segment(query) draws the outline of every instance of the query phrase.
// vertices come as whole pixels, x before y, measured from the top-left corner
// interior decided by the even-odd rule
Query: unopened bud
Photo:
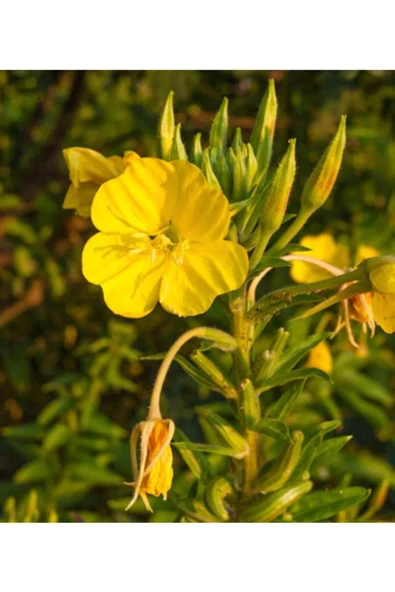
[[[171,160],[171,156],[175,126],[173,103],[174,91],[170,91],[168,96],[160,119],[159,128],[160,145],[161,149],[162,158],[167,161]]]
[[[237,149],[235,156],[236,157],[233,170],[233,199],[235,201],[244,199],[247,197],[248,189],[248,183],[247,168],[242,148]]]
[[[216,147],[220,148],[223,153],[225,152],[227,143],[228,117],[228,99],[225,97],[214,119],[212,127],[210,132],[210,136],[209,143],[212,148]]]
[[[285,487],[276,492],[265,495],[257,501],[248,505],[240,515],[241,522],[271,522],[283,514],[287,508],[300,499],[306,494],[310,492],[313,486],[313,481],[305,481],[290,485]]]
[[[240,127],[236,127],[232,143],[232,148],[234,152],[243,145],[242,131]]]
[[[244,437],[230,424],[225,421],[222,417],[214,413],[206,411],[203,415],[204,419],[213,429],[220,438],[225,443],[234,451],[234,458],[242,459],[248,454],[249,449],[248,444]]]
[[[203,150],[202,164],[201,167],[204,174],[210,187],[214,189],[218,189],[222,191],[222,189],[218,179],[215,174],[213,170],[209,156],[208,149]]]
[[[277,169],[266,199],[263,205],[260,215],[260,226],[263,231],[273,234],[281,225],[284,217],[295,176],[296,169],[295,150],[296,139],[290,140],[288,149]]]
[[[275,84],[273,79],[270,78],[268,88],[261,102],[253,129],[251,136],[251,143],[256,153],[258,152],[259,146],[264,139],[267,133],[272,144],[273,139],[277,114],[277,101],[275,89]]]
[[[299,460],[301,455],[302,444],[304,439],[304,434],[300,431],[295,431],[292,435],[292,443],[287,446],[283,452],[273,463],[259,478],[254,486],[254,490],[266,493],[275,491],[282,487],[289,479]]]
[[[342,116],[338,129],[331,143],[323,155],[307,182],[304,189],[301,200],[302,206],[302,210],[313,212],[324,204],[327,200],[331,192],[337,178],[341,164],[346,140],[346,116]]]
[[[171,152],[171,160],[181,160],[188,161],[188,158],[186,150],[181,138],[181,124],[178,124],[175,129],[175,130]]]
[[[199,167],[201,167],[202,163],[203,153],[201,142],[201,133],[197,133],[194,137],[192,148],[191,159],[194,164]]]

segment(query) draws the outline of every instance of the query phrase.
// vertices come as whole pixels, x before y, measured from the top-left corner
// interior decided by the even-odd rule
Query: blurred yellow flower
[[[330,349],[328,345],[324,340],[310,351],[306,366],[312,368],[317,368],[329,374],[333,371],[333,361]]]
[[[173,458],[170,443],[175,431],[174,423],[170,420],[156,419],[148,419],[140,423],[133,429],[131,437],[131,448],[134,482],[126,484],[131,485],[136,489],[134,495],[126,510],[132,506],[140,495],[147,510],[153,512],[148,500],[147,494],[151,494],[157,497],[162,495],[165,500],[171,487],[173,476],[172,462]],[[137,442],[140,434],[140,450],[139,463],[137,460]]]
[[[244,248],[233,242],[225,240],[230,221],[228,201],[221,191],[209,187],[204,176],[195,165],[182,161],[166,162],[160,159],[134,157],[122,175],[103,184],[96,193],[92,206],[92,221],[100,232],[91,237],[84,248],[82,262],[83,273],[87,280],[102,287],[106,304],[114,313],[131,318],[143,317],[153,310],[158,301],[169,312],[182,316],[191,316],[203,313],[208,309],[217,295],[237,289],[245,280],[248,269],[248,256]]]
[[[104,157],[101,153],[95,151],[87,148],[74,147],[63,150],[63,154],[69,171],[69,175],[71,183],[62,206],[66,209],[75,209],[78,214],[83,217],[90,217],[91,205],[95,194],[101,184],[121,174],[127,168],[123,158],[119,156]]]
[[[371,303],[373,315],[378,325],[387,333],[391,333],[395,332],[395,263],[386,263],[375,268],[369,273],[369,277],[372,284],[373,292]]]
[[[324,233],[317,235],[306,235],[300,240],[300,245],[311,250],[302,253],[308,256],[323,261],[340,268],[347,268],[350,264],[349,250],[347,246],[336,243],[332,236],[328,233]],[[323,280],[332,276],[330,272],[306,262],[300,261],[292,261],[291,266],[291,276],[294,281],[298,283],[310,283]]]

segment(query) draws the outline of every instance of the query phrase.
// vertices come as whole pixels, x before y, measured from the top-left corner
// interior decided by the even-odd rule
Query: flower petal
[[[130,318],[140,318],[152,311],[159,299],[159,292],[165,257],[164,252],[153,250],[150,246],[150,238],[142,239],[138,249],[135,244],[126,243],[122,235],[97,233],[86,244],[83,251],[82,268],[85,278],[92,283],[101,285],[107,306],[115,313]]]
[[[182,316],[193,316],[205,312],[211,305],[216,296],[236,289],[242,284],[246,277],[248,270],[248,257],[244,248],[237,244],[230,241],[221,241],[216,243],[206,244],[195,242],[189,243],[189,249],[184,251],[182,259],[174,252],[166,261],[160,293],[160,302],[167,311]]]
[[[395,264],[390,263],[388,264],[384,264],[377,267],[372,270],[369,275],[371,281],[373,285],[378,291],[388,293],[395,293]]]
[[[139,232],[151,235],[157,234],[160,229],[168,225],[177,199],[177,187],[172,165],[159,159],[151,158],[133,158],[123,174],[101,186],[94,199],[92,206],[92,220],[96,228],[104,232]]]
[[[395,294],[389,294],[375,291],[373,292],[372,305],[373,313],[376,323],[388,334],[395,332]]]
[[[101,184],[121,174],[125,169],[125,165],[122,158],[115,156],[107,158],[98,152],[87,148],[75,147],[63,150],[63,154],[67,164],[72,184],[77,188],[80,183],[91,182]]]
[[[307,256],[315,258],[341,268],[346,268],[349,264],[349,254],[347,245],[336,244],[331,234],[323,233],[318,235],[307,235],[299,242],[303,246],[312,249],[305,253]],[[310,263],[299,261],[293,261],[291,265],[291,276],[294,281],[300,283],[309,283],[322,280],[331,277],[330,273]]]
[[[190,163],[182,161],[172,161],[172,165],[178,186],[178,198],[176,207],[172,215],[172,222],[180,238],[196,241],[209,242],[218,241],[226,237],[230,221],[229,202],[221,191],[210,188],[203,174],[198,167]]]

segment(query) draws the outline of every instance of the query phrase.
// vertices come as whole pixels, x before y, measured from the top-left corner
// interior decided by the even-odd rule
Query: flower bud
[[[266,493],[275,491],[282,487],[290,477],[300,458],[301,454],[302,445],[304,438],[302,431],[294,431],[292,434],[292,443],[288,445],[280,456],[274,460],[272,466],[264,471],[258,479],[254,486],[254,490],[262,493]]]
[[[230,196],[231,193],[232,179],[231,173],[226,159],[222,151],[219,147],[209,149],[210,158],[212,166],[216,176],[220,183],[221,187],[223,191],[226,196]]]
[[[192,361],[211,379],[216,386],[218,386],[222,393],[226,398],[233,399],[237,399],[237,391],[235,387],[231,382],[209,358],[199,350],[198,350],[190,355]]]
[[[204,419],[213,429],[215,433],[219,436],[220,440],[224,441],[230,448],[234,450],[234,458],[240,459],[245,457],[248,453],[248,445],[245,439],[233,426],[228,423],[220,416],[214,413],[205,410],[202,414]]]
[[[242,148],[238,148],[235,154],[236,159],[235,160],[233,171],[233,199],[235,201],[244,199],[247,197],[248,189],[248,180],[247,169],[245,159]]]
[[[277,101],[275,89],[275,84],[273,79],[269,80],[268,88],[261,102],[253,129],[251,136],[251,143],[256,153],[258,152],[259,146],[264,139],[266,134],[270,137],[270,143],[272,143],[273,139],[277,114]]]
[[[228,99],[225,97],[214,119],[212,127],[210,133],[209,144],[212,148],[216,147],[220,148],[223,153],[225,153],[227,144],[228,116]]]
[[[173,106],[174,91],[170,91],[163,110],[159,125],[159,132],[161,152],[162,158],[168,161],[172,159],[171,155],[175,128],[175,124]]]
[[[191,159],[194,164],[200,168],[202,164],[203,153],[202,149],[201,140],[201,133],[197,133],[194,137],[191,156]]]
[[[242,131],[240,127],[237,127],[235,130],[234,136],[233,138],[232,145],[231,145],[234,152],[236,152],[238,148],[241,148],[243,144]]]
[[[209,186],[214,189],[218,189],[222,191],[221,186],[214,172],[210,161],[208,149],[206,148],[203,152],[202,163],[201,168],[207,180]]]
[[[324,204],[327,200],[331,192],[337,178],[342,160],[346,139],[346,116],[342,116],[338,129],[331,143],[323,155],[307,182],[304,189],[301,200],[302,210],[313,212]]]
[[[171,156],[170,160],[181,160],[188,161],[188,158],[185,147],[182,141],[181,136],[181,124],[178,124],[175,129],[175,131],[171,151]]]
[[[201,336],[203,339],[207,339],[214,342],[213,346],[226,352],[232,351],[237,348],[237,342],[234,337],[225,332],[218,329],[207,327],[202,327],[202,332]]]
[[[229,520],[229,512],[225,503],[225,498],[232,493],[232,488],[229,482],[224,477],[215,477],[207,486],[205,492],[205,499],[209,510],[219,519],[223,521]]]
[[[295,503],[312,489],[313,485],[313,481],[305,481],[287,486],[274,493],[270,493],[262,497],[258,500],[248,505],[242,512],[240,516],[240,521],[251,522],[271,522],[283,514],[291,504]]]
[[[260,227],[263,232],[272,234],[278,230],[282,223],[284,217],[295,176],[296,169],[295,152],[295,147],[296,139],[290,140],[288,149],[277,169],[266,199],[261,210],[260,217]]]

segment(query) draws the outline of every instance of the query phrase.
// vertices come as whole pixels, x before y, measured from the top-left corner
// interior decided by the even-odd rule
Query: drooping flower
[[[78,214],[83,217],[89,217],[91,213],[91,206],[94,196],[101,184],[120,175],[125,170],[128,163],[136,154],[132,152],[126,152],[123,158],[119,156],[104,157],[101,153],[87,148],[77,147],[74,147],[63,150],[63,154],[69,171],[70,185],[62,206],[66,209],[75,209]]]
[[[233,242],[225,240],[230,221],[228,201],[221,191],[209,187],[204,176],[195,165],[182,161],[167,162],[154,158],[133,158],[124,172],[119,176],[101,185],[94,198],[91,213],[93,223],[100,232],[91,237],[83,251],[83,273],[87,280],[102,287],[106,304],[114,313],[131,318],[143,317],[153,310],[158,301],[169,312],[182,316],[191,316],[206,312],[216,296],[236,289],[242,284],[248,272],[248,257],[244,248]]]
[[[376,321],[386,333],[391,333],[395,332],[395,257],[393,262],[387,262],[374,268],[370,271],[369,276],[372,286],[372,290],[371,305],[374,318]],[[389,261],[390,258],[385,258]]]
[[[301,245],[310,249],[306,254],[305,261],[301,260],[292,261],[291,276],[297,283],[309,283],[326,279],[335,274],[338,275],[349,270],[351,258],[348,246],[336,243],[331,235],[326,232],[315,236],[307,235],[300,241]],[[342,308],[342,313],[339,317],[335,333],[345,326],[350,343],[358,348],[352,332],[350,321],[352,319],[360,323],[365,331],[369,327],[371,334],[374,335],[375,321],[382,326],[375,314],[373,309],[372,292],[356,295],[344,300],[341,304]],[[360,245],[355,255],[355,266],[359,264],[362,260],[378,256],[379,252],[375,248],[365,245]],[[322,267],[312,264],[314,260],[322,263]],[[346,288],[349,284],[345,283],[341,289]],[[311,258],[312,262],[307,261]]]
[[[131,451],[134,482],[125,484],[132,485],[135,489],[134,495],[126,510],[127,510],[135,503],[139,495],[142,499],[147,510],[152,511],[147,495],[162,496],[166,501],[167,493],[171,487],[173,476],[172,462],[173,458],[170,443],[175,431],[174,421],[159,419],[148,419],[136,425],[132,432],[131,439]],[[138,461],[137,454],[137,443],[140,435],[140,452]]]

